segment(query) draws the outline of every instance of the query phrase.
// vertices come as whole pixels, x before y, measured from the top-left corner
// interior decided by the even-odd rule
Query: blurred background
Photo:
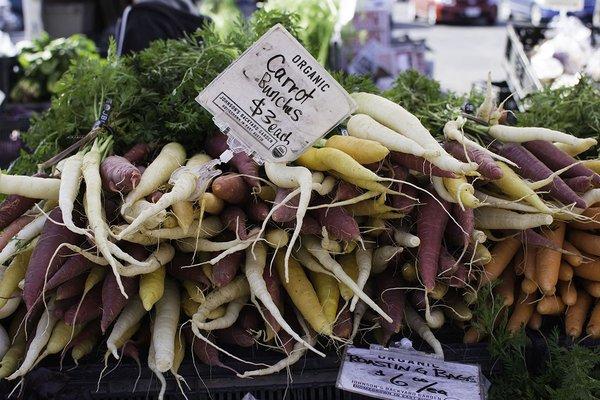
[[[17,132],[27,129],[29,115],[45,108],[62,74],[81,57],[102,57],[107,53],[110,37],[116,37],[119,51],[126,53],[142,49],[152,40],[160,38],[177,38],[195,30],[210,17],[224,36],[234,24],[246,19],[258,6],[297,12],[307,28],[302,32],[319,50],[319,61],[332,69],[374,76],[380,87],[386,88],[400,71],[414,69],[439,81],[443,89],[460,92],[482,87],[489,75],[501,101],[511,95],[507,107],[518,108],[520,99],[546,85],[558,86],[575,84],[583,73],[600,82],[600,53],[597,40],[600,21],[600,0],[270,0],[262,3],[249,0],[136,0],[0,0],[0,136],[11,139],[15,149],[20,145]]]

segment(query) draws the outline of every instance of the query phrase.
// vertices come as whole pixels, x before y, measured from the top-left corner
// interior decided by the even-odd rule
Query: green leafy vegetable
[[[84,59],[99,57],[94,42],[82,35],[77,34],[67,38],[60,38],[52,40],[45,32],[28,46],[24,47],[18,57],[18,62],[23,75],[11,92],[11,99],[16,102],[28,102],[46,100],[56,92],[57,82],[72,63],[76,63]]]

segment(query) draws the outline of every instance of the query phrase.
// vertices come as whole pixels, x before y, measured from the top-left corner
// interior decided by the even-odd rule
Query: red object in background
[[[498,9],[496,0],[414,0],[415,12],[416,16],[426,20],[432,25],[439,21],[448,22],[461,22],[467,20],[483,20],[490,25],[496,22]]]

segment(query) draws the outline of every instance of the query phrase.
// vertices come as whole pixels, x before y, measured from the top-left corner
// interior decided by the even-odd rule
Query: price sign
[[[340,389],[372,397],[385,399],[428,400],[481,400],[485,398],[485,392],[482,386],[480,370],[479,366],[449,362],[414,351],[361,349],[361,348],[348,347],[341,365],[336,386]]]
[[[216,124],[227,134],[234,137],[248,153],[253,153],[260,161],[287,162],[295,160],[301,153],[351,114],[356,107],[349,95],[288,31],[279,24],[272,28],[247,50],[199,94],[196,100],[214,116]]]

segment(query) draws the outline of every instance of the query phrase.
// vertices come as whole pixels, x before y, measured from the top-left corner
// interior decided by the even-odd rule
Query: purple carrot
[[[103,283],[101,296],[103,306],[102,310],[101,327],[102,332],[105,332],[106,330],[127,304],[128,299],[124,297],[120,290],[114,274],[108,273]],[[137,276],[133,277],[128,277],[122,276],[121,279],[126,295],[130,298],[138,292],[139,284],[139,279]]]
[[[438,264],[438,276],[452,276],[458,267],[458,264],[456,260],[448,251],[445,246],[441,246]]]
[[[563,179],[566,184],[575,192],[581,193],[586,192],[594,187],[593,178],[589,176],[576,176],[578,177],[566,178]]]
[[[335,239],[347,241],[356,240],[360,238],[360,232],[358,224],[352,215],[343,207],[333,207],[329,208],[320,208],[312,210],[312,215],[314,215],[320,225],[325,227],[330,235]]]
[[[86,272],[96,265],[79,253],[68,258],[66,262],[62,266],[47,282],[45,290],[48,291],[54,289],[68,280],[73,278]]]
[[[543,163],[553,171],[557,171],[572,164],[572,167],[565,171],[562,176],[570,178],[580,176],[590,176],[594,185],[596,186],[600,186],[600,176],[590,169],[581,164],[576,164],[578,161],[574,158],[549,142],[540,140],[525,142],[523,146],[538,158]]]
[[[460,143],[456,141],[447,141],[444,145],[445,150],[453,156],[463,162],[473,161],[478,164],[478,170],[486,179],[494,180],[502,178],[503,174],[502,170],[500,168],[489,154],[477,148],[467,145],[464,146]]]
[[[217,287],[221,287],[226,285],[231,282],[236,275],[243,261],[245,254],[242,250],[234,253],[229,254],[220,260],[214,265],[212,269],[213,281]],[[218,256],[218,253],[213,255]]]
[[[83,293],[85,283],[87,276],[82,274],[74,277],[59,285],[56,291],[56,300],[63,300],[80,295]]]
[[[230,162],[228,163],[235,167],[240,174],[244,174],[244,180],[252,187],[260,186],[259,180],[252,177],[259,177],[259,165],[249,156],[243,152],[235,153]],[[217,158],[230,147],[227,144],[227,137],[221,133],[217,133],[207,140],[205,147],[206,152],[213,158]]]
[[[417,188],[409,185],[402,185],[400,192],[403,194],[394,194],[390,195],[391,201],[391,205],[395,208],[404,214],[410,214],[414,207],[418,204],[418,200],[412,200],[418,198]],[[411,181],[410,179],[407,181]]]
[[[432,175],[436,176],[452,178],[456,178],[456,175],[452,172],[443,170],[436,166],[435,166],[425,159],[421,157],[393,151],[390,154],[391,160],[395,163],[415,171],[421,172],[427,175]]]
[[[247,205],[245,208],[246,214],[248,215],[249,219],[255,222],[263,222],[267,216],[270,210],[270,206],[265,202],[256,196],[252,196],[252,200]]]
[[[255,344],[255,340],[251,334],[246,330],[240,327],[237,323],[227,328],[215,331],[219,343],[243,347],[251,347]]]
[[[512,161],[519,166],[519,175],[533,181],[538,181],[547,178],[552,174],[551,170],[528,150],[524,147],[515,143],[509,143],[502,145],[499,149],[499,154]],[[585,201],[580,197],[559,177],[555,177],[550,185],[545,186],[549,191],[551,196],[567,205],[574,203],[578,207],[583,209],[587,208]]]
[[[300,232],[303,234],[316,235],[320,235],[322,232],[321,226],[317,220],[310,215],[306,215],[303,220]],[[296,225],[296,221],[292,221],[290,222],[281,224],[281,226],[287,229],[294,229]]]
[[[50,279],[72,254],[71,250],[64,246],[57,251],[58,247],[63,244],[68,243],[75,245],[81,243],[82,237],[72,232],[63,225],[62,214],[60,209],[57,207],[50,212],[48,219],[45,223],[41,234],[37,244],[32,253],[25,277],[25,285],[23,291],[23,298],[28,309],[30,309],[42,293],[43,287],[46,279]],[[73,216],[77,219],[77,213]],[[76,224],[81,221],[75,221]]]
[[[358,196],[361,194],[361,190],[356,186],[344,181],[340,180],[338,183],[334,200],[336,202],[348,200]]]
[[[222,212],[220,216],[222,222],[226,228],[230,231],[234,233],[242,240],[248,239],[247,226],[246,228],[247,217],[243,210],[239,207],[235,206],[227,206]]]
[[[71,297],[61,300],[56,300],[54,304],[53,315],[57,318],[62,320],[67,310],[71,308],[74,305],[78,304],[80,297],[76,296]]]
[[[166,269],[167,273],[179,280],[189,280],[197,284],[200,284],[203,289],[211,286],[211,282],[205,274],[201,265],[197,265],[190,267],[188,266],[199,263],[194,259],[194,255],[190,254],[177,252],[175,256],[170,263],[167,264]]]
[[[87,294],[81,303],[81,307],[79,304],[75,304],[65,312],[64,321],[69,325],[80,324],[88,322],[98,317],[102,314],[102,289],[101,285],[95,285]]]
[[[263,278],[266,284],[267,290],[273,301],[279,310],[282,310],[284,306],[283,301],[281,286],[277,273],[274,271],[269,271],[269,268],[265,268],[263,272]],[[264,309],[263,312],[266,321],[273,331],[277,334],[280,330],[280,325],[277,321],[268,310]]]
[[[4,229],[28,210],[32,208],[36,201],[37,200],[17,195],[9,195],[0,205],[0,232]]]
[[[289,222],[295,220],[300,197],[299,194],[287,201],[285,205],[281,206],[273,212],[272,218],[274,222]],[[282,203],[283,200],[293,191],[292,189],[278,188],[276,194],[274,202],[274,206]]]
[[[453,220],[449,220],[446,226],[446,237],[451,244],[462,247],[466,246],[470,243],[472,234],[474,229],[474,211],[470,208],[461,209],[458,204],[453,204],[451,208],[451,214],[459,225],[456,224]]]
[[[404,315],[404,289],[401,289],[404,285],[401,280],[399,274],[395,274],[394,269],[388,268],[383,273],[376,276],[375,289],[378,294],[375,299],[377,304],[392,318],[392,322],[388,322],[382,318],[379,321],[384,333],[390,336],[395,333],[398,333],[402,327]]]
[[[448,203],[440,199],[434,199],[430,194],[424,194],[421,201],[423,205],[419,207],[418,211],[417,226],[417,235],[421,241],[418,251],[417,257],[419,274],[427,292],[433,290],[437,273],[437,265],[442,244],[443,237],[448,218]]]
[[[100,173],[102,180],[103,188],[109,191],[123,193],[128,193],[136,187],[141,178],[141,173],[133,164],[123,157],[113,155],[108,157],[103,160],[100,166]]]
[[[137,165],[142,163],[148,156],[150,152],[150,146],[145,143],[137,143],[128,151],[122,156],[131,163]]]
[[[411,290],[409,293],[410,303],[414,306],[416,310],[422,310],[426,308],[425,292],[421,290]]]

